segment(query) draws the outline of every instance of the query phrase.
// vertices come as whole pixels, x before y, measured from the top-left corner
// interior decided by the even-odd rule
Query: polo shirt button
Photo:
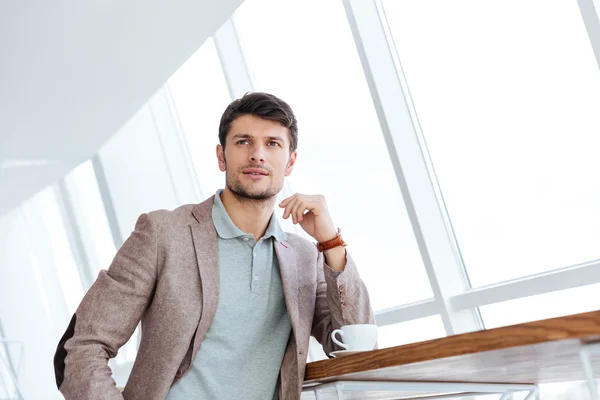
[[[255,280],[257,281],[259,279],[258,276],[255,276],[254,279]]]
[[[245,236],[243,240],[246,241],[248,241],[250,239],[246,237]]]

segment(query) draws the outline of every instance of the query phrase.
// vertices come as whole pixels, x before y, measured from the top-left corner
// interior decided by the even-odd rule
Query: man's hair
[[[221,145],[225,148],[226,137],[231,127],[232,122],[239,117],[245,115],[250,114],[263,119],[276,122],[288,129],[290,138],[290,154],[296,150],[298,139],[298,130],[296,118],[291,108],[286,102],[271,94],[260,92],[249,92],[239,99],[233,101],[226,109],[221,118],[219,129],[219,140]]]

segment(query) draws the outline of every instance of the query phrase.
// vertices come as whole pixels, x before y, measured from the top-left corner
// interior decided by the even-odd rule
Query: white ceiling
[[[244,0],[85,0],[23,0],[0,2],[0,214],[17,205],[47,185],[56,181],[77,165],[92,156],[111,135],[115,133],[233,12]]]

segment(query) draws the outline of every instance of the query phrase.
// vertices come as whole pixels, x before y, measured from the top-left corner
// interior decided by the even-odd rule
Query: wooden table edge
[[[354,373],[362,372],[452,357],[471,354],[570,339],[585,342],[600,341],[600,310],[543,320],[456,335],[414,343],[346,356],[342,358],[324,360],[313,362],[307,364],[304,383],[309,384],[317,381]]]

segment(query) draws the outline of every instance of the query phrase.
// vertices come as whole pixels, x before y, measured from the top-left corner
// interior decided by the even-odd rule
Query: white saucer
[[[335,358],[337,358],[359,353],[366,352],[364,351],[360,351],[346,350],[342,350],[340,351],[336,351],[329,353],[329,355]]]

